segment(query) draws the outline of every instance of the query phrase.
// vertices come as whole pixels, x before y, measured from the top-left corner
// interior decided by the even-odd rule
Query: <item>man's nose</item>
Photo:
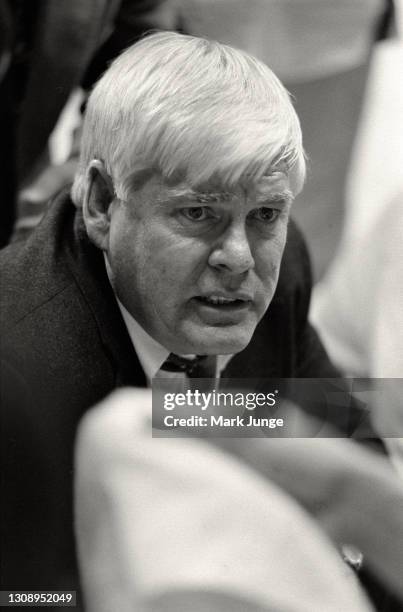
[[[255,263],[250,244],[250,239],[247,234],[246,227],[242,224],[230,226],[222,236],[213,249],[208,260],[210,266],[234,274],[242,274],[255,267]]]

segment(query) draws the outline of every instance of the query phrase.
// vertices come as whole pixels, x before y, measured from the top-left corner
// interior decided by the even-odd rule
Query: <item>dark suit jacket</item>
[[[74,587],[75,558],[73,542],[72,490],[73,444],[77,424],[84,412],[118,386],[128,385],[145,386],[145,377],[127,332],[105,272],[103,256],[87,239],[80,213],[76,211],[67,194],[63,193],[56,200],[41,224],[27,242],[8,247],[0,255],[2,295],[1,329],[3,416],[3,491],[7,499],[1,520],[4,531],[3,579],[6,586],[41,588]],[[307,321],[311,285],[309,261],[305,245],[296,227],[291,223],[276,294],[266,314],[258,326],[248,347],[232,359],[222,376],[231,378],[306,377],[333,377],[339,375],[330,363],[316,334]]]

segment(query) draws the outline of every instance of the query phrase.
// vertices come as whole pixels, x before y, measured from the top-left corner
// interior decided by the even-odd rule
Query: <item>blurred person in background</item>
[[[403,191],[399,192],[387,205],[381,202],[377,213],[371,215],[371,223],[366,223],[357,233],[351,223],[345,233],[336,258],[324,280],[316,285],[310,313],[310,319],[318,331],[334,362],[346,376],[371,379],[363,384],[363,397],[371,408],[370,416],[375,430],[384,442],[397,473],[403,478],[403,241]]]
[[[334,362],[348,377],[373,378],[374,389],[372,418],[379,435],[383,437],[391,452],[392,459],[399,473],[403,476],[403,305],[403,190],[378,214],[367,232],[353,242],[347,234],[338,255],[323,284],[319,283],[316,289],[310,316]]]
[[[371,415],[375,427],[389,449],[391,458],[399,474],[403,476],[403,413],[402,390],[403,364],[403,253],[402,246],[403,224],[403,194],[401,180],[401,170],[403,162],[403,88],[401,79],[395,77],[403,72],[402,24],[403,3],[396,2],[398,31],[399,39],[385,43],[380,47],[373,63],[370,84],[355,156],[354,173],[350,180],[348,197],[350,205],[340,246],[328,273],[315,288],[311,305],[311,317],[334,361],[347,376],[372,378],[372,389],[369,396],[372,407]]]
[[[18,216],[25,218],[20,225],[20,237],[37,224],[43,214],[47,199],[73,178],[76,163],[72,161],[62,167],[49,168],[40,176],[49,163],[48,140],[72,91],[80,85],[88,89],[106,68],[110,60],[150,28],[174,28],[160,0],[98,0],[90,2],[83,0],[60,1],[56,0],[24,1],[0,0],[0,131],[2,135],[0,148],[1,174],[0,247],[8,244],[16,217],[17,195],[22,188],[35,185],[24,192]]]

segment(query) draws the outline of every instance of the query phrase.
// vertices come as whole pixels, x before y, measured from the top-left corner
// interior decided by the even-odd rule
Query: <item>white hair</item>
[[[137,178],[157,171],[168,181],[185,180],[192,186],[204,184],[217,177],[221,184],[232,185],[243,180],[256,180],[280,165],[292,173],[295,193],[301,189],[305,176],[305,163],[300,125],[288,93],[272,71],[264,64],[247,53],[217,42],[171,32],[162,32],[147,36],[124,52],[114,61],[95,87],[89,98],[84,122],[80,162],[72,190],[72,199],[78,207],[82,205],[86,185],[88,164],[95,158],[103,162],[114,183],[117,197],[126,200],[135,186]]]

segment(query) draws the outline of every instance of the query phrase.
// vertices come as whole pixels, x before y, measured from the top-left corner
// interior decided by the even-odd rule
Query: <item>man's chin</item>
[[[201,330],[198,335],[192,334],[191,343],[188,344],[193,348],[185,352],[190,354],[209,355],[229,355],[238,353],[245,349],[250,342],[254,330],[250,331],[243,329],[240,331],[236,329],[210,328]]]

